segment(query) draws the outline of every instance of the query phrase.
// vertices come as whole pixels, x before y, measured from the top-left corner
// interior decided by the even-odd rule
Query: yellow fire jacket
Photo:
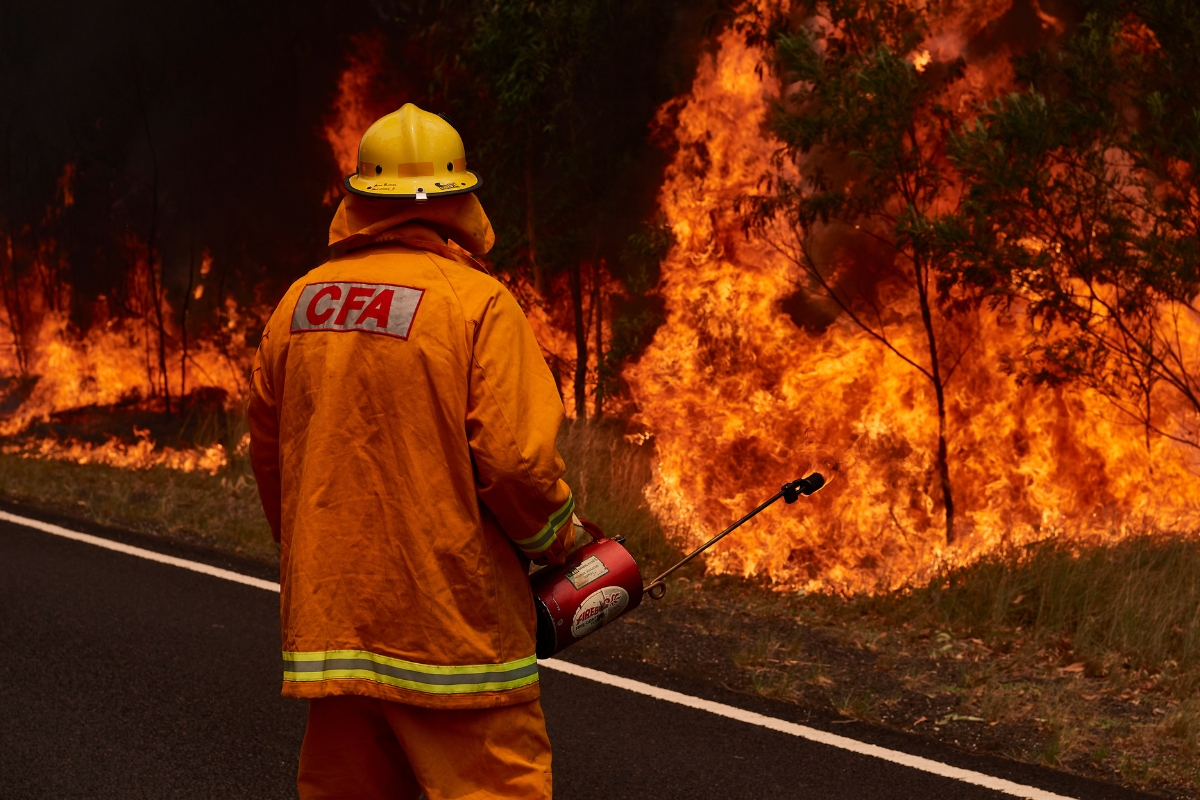
[[[444,238],[484,252],[493,240],[490,224],[473,194],[421,203],[348,197],[338,210],[329,237],[335,256],[291,286],[266,326],[255,364],[248,407],[252,462],[263,506],[281,550],[281,619],[285,697],[355,694],[434,708],[484,708],[523,702],[538,697],[534,607],[524,557],[559,564],[571,546],[573,502],[554,443],[564,413],[559,393],[523,312],[508,291]]]

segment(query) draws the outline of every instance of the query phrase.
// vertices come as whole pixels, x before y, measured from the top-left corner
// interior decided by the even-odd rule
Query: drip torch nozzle
[[[797,501],[801,495],[808,496],[822,488],[826,482],[822,474],[814,473],[807,477],[799,479],[784,485],[781,489],[785,502],[791,504]]]
[[[729,527],[690,553],[680,561],[643,587],[644,592],[656,600],[661,599],[667,591],[665,579],[721,539],[783,497],[789,504],[794,503],[801,495],[808,496],[825,486],[826,480],[822,474],[815,472],[805,478],[798,479],[782,486],[780,491]],[[836,462],[832,462],[831,474],[836,473],[837,469]]]

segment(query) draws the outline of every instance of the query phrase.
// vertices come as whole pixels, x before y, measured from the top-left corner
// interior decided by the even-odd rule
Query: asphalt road
[[[0,521],[0,798],[295,798],[294,779],[306,704],[279,697],[277,595]],[[1007,795],[544,669],[543,702],[554,747],[554,785],[558,800],[642,798],[821,798],[825,800],[1002,798]],[[827,730],[1084,800],[1145,796],[1042,769],[954,752],[917,738],[857,725],[825,725]],[[639,665],[610,662],[591,666],[820,728],[800,710],[699,685],[688,685]],[[268,578],[262,568],[192,549],[105,531],[133,544]]]

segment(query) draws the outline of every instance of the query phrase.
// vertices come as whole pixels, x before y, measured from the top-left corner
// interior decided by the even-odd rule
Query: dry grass
[[[1079,552],[1049,543],[1018,553],[1002,554],[966,569],[947,574],[927,588],[896,596],[859,601],[859,608],[895,625],[944,630],[953,641],[979,641],[991,651],[984,666],[965,670],[984,686],[967,703],[994,720],[1039,719],[1045,737],[1029,754],[1053,766],[1087,759],[1140,786],[1175,785],[1193,790],[1200,785],[1200,703],[1193,698],[1200,683],[1200,541],[1147,534],[1112,545],[1090,547]]]
[[[202,473],[186,473],[161,467],[138,470],[0,455],[0,497],[103,525],[204,544],[268,563],[276,558],[276,550],[260,506],[248,463],[240,459],[215,476]]]
[[[738,601],[750,618],[745,627],[761,629],[784,618],[803,622],[794,635],[768,642],[745,641],[739,660],[749,689],[773,697],[824,706],[844,716],[911,730],[959,745],[1065,769],[1179,797],[1194,797],[1200,782],[1200,628],[1200,541],[1148,535],[1118,543],[1075,551],[1051,544],[996,556],[973,566],[944,574],[926,588],[854,599],[744,592]],[[812,679],[814,664],[820,665],[820,685]]]
[[[680,550],[671,543],[651,512],[643,491],[651,476],[653,452],[652,447],[629,442],[622,436],[622,426],[615,422],[568,422],[562,429],[558,438],[558,447],[567,465],[565,479],[575,494],[580,516],[595,522],[609,537],[625,536],[627,546],[645,573],[655,568],[665,567],[680,557]]]
[[[985,632],[994,639],[1013,640],[1020,637],[1063,652],[1063,657],[1084,664],[1086,675],[1110,675],[1117,666],[1163,675],[1177,698],[1186,698],[1195,691],[1200,674],[1200,543],[1193,539],[1146,535],[1110,545],[1096,546],[1077,551],[1050,542],[1014,553],[1001,553],[968,568],[944,574],[925,589],[856,602],[859,607],[892,620],[959,630],[971,637]]]
[[[133,470],[0,454],[0,497],[105,525],[195,542],[269,562],[276,560],[276,550],[260,507],[248,459],[235,459],[217,475],[186,473],[161,467]],[[573,489],[583,515],[597,523],[611,536],[626,536],[628,545],[642,563],[653,565],[668,562],[676,553],[651,514],[641,491],[650,477],[651,449],[625,441],[616,425],[567,424],[563,427],[558,444],[568,466],[567,480]],[[205,441],[221,441],[231,452],[245,429],[242,419],[215,419],[207,422]]]

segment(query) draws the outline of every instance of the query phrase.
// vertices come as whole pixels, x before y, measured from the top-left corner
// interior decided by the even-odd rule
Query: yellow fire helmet
[[[480,176],[466,169],[465,149],[460,136],[453,126],[441,116],[423,110],[408,102],[398,110],[379,119],[368,128],[360,141],[357,172],[344,178],[346,190],[359,195],[423,201],[436,197],[475,191],[481,184]]]

